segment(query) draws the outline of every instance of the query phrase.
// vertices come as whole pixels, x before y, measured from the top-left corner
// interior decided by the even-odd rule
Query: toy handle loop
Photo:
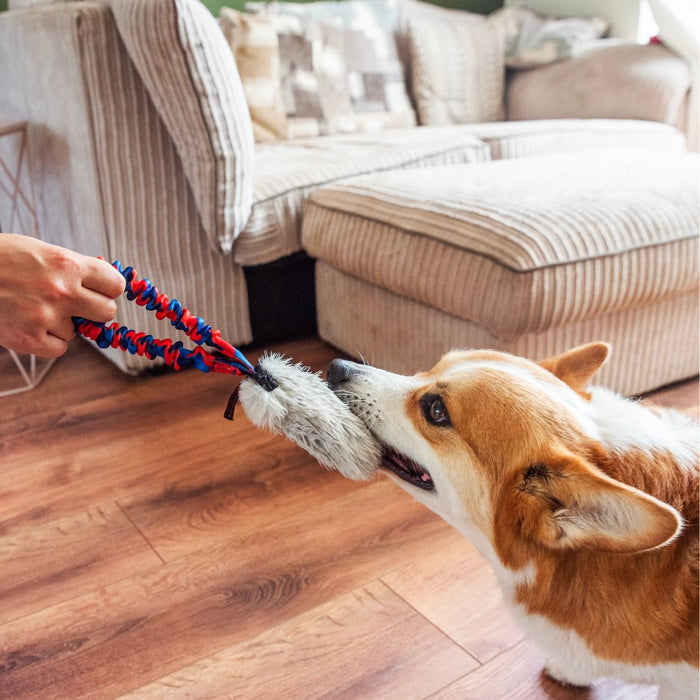
[[[166,365],[177,371],[189,367],[194,367],[203,372],[214,372],[240,376],[256,376],[256,369],[239,350],[223,339],[219,330],[211,328],[203,319],[192,314],[175,299],[170,300],[165,294],[160,293],[149,279],[139,279],[134,267],[123,268],[118,260],[111,264],[125,277],[127,298],[153,312],[160,321],[166,317],[175,328],[185,333],[198,346],[193,349],[185,349],[182,342],[155,338],[151,335],[121,326],[117,323],[106,324],[98,323],[79,317],[73,317],[76,332],[92,340],[101,348],[111,347],[151,359],[161,358]],[[204,344],[216,352],[210,353],[203,349]]]

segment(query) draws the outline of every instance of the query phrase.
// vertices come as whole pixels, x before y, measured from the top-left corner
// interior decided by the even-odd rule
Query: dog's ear
[[[590,397],[584,390],[590,379],[606,361],[610,353],[611,347],[605,342],[594,342],[589,344],[576,347],[556,356],[542,360],[538,364],[567,384],[573,389],[587,397]]]
[[[682,526],[682,518],[674,508],[647,494],[608,477],[592,465],[572,455],[567,455],[545,462],[531,465],[519,474],[520,522],[523,535],[549,548],[559,549],[584,548],[602,551],[630,553],[654,549],[670,542],[679,532]]]

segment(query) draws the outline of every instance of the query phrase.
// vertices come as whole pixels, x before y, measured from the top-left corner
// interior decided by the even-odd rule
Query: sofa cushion
[[[415,105],[415,96],[412,91],[412,75],[411,54],[409,34],[409,26],[412,21],[425,22],[465,22],[478,23],[484,21],[484,15],[453,8],[446,7],[421,0],[397,0],[398,8],[398,20],[396,28],[396,38],[399,57],[404,67],[410,97]]]
[[[507,119],[514,121],[537,119],[599,118],[647,120],[678,124],[692,80],[689,67],[684,61],[663,46],[628,44],[615,40],[600,40],[586,46],[569,59],[528,71],[514,71],[510,77],[506,94]]]
[[[496,338],[507,339],[693,292],[698,286],[698,154],[655,152],[652,166],[647,152],[611,150],[426,169],[416,173],[395,172],[355,178],[320,189],[312,195],[305,215],[303,241],[307,253],[350,275],[486,328]]]
[[[602,148],[624,148],[685,150],[685,139],[683,133],[676,128],[665,123],[617,119],[554,119],[476,124],[469,126],[469,132],[488,144],[493,159],[525,157]]]
[[[246,265],[262,264],[301,250],[301,216],[308,196],[321,185],[358,174],[406,168],[417,168],[436,165],[478,162],[489,158],[488,148],[463,127],[426,127],[405,129],[391,129],[374,134],[362,133],[286,141],[273,144],[258,144],[256,154],[254,202],[250,219],[234,248],[236,262]]]
[[[416,122],[416,117],[408,96],[404,68],[399,59],[394,32],[383,30],[376,25],[359,22],[343,28],[344,52],[350,96],[357,130],[363,131],[414,126]]]
[[[194,196],[201,219],[213,247],[230,252],[235,239],[245,226],[250,212],[252,192],[253,138],[251,121],[233,55],[216,21],[198,0],[108,0],[122,39],[175,145]]]
[[[504,107],[505,66],[504,61],[506,22],[498,16],[480,22],[464,21],[446,22],[442,21],[432,22],[413,20],[409,23],[409,42],[411,58],[411,82],[421,124],[436,125],[497,121],[503,119]]]

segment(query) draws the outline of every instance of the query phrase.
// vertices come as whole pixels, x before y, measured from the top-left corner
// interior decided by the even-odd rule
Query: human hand
[[[68,342],[76,335],[71,317],[78,316],[98,322],[109,322],[116,314],[115,298],[125,290],[125,280],[118,271],[105,261],[87,256],[22,235],[0,234],[0,345],[17,351],[45,357],[58,357],[66,351]]]

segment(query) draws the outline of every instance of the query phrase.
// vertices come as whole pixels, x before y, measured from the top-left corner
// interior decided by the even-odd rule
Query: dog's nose
[[[327,382],[329,387],[333,389],[349,380],[356,371],[356,364],[344,360],[336,359],[329,364],[327,371]]]

